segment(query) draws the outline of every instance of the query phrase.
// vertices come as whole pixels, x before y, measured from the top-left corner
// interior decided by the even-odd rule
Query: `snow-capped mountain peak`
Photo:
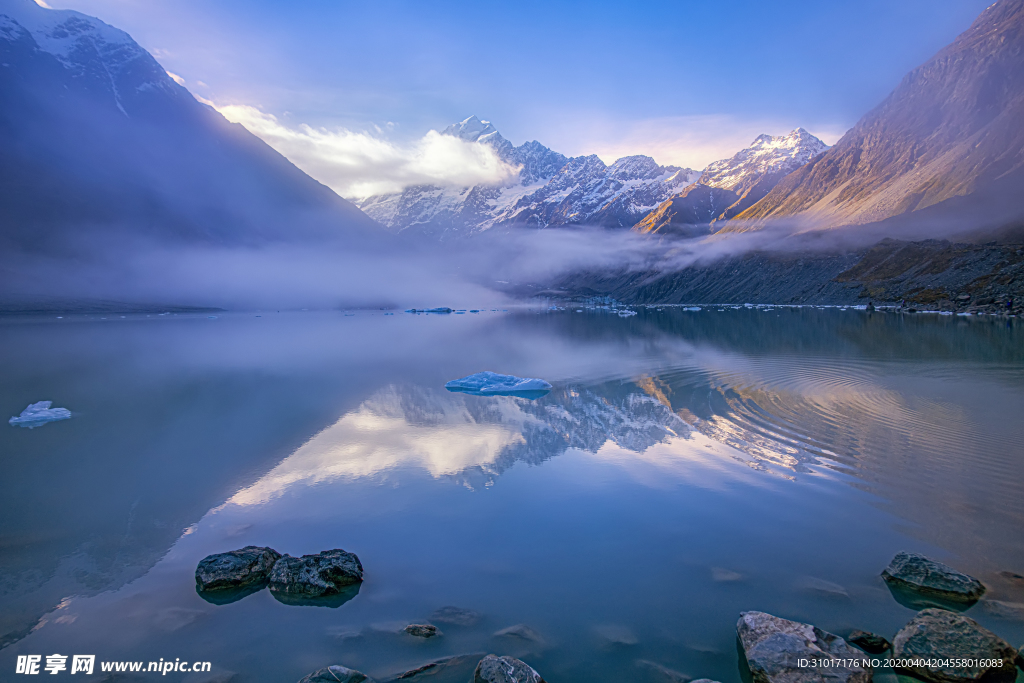
[[[707,167],[694,185],[685,187],[674,196],[663,202],[633,227],[636,231],[647,233],[681,229],[684,234],[694,234],[694,226],[709,226],[717,222],[730,219],[761,199],[787,175],[829,148],[823,142],[802,128],[798,128],[783,136],[759,135],[749,146],[729,158],[714,162]]]
[[[481,141],[481,139],[498,134],[497,130],[489,121],[485,121],[480,119],[474,115],[458,123],[451,124],[442,131],[442,135],[450,135],[471,142]]]
[[[71,60],[74,51],[81,48],[83,43],[91,43],[96,46],[123,47],[129,46],[140,50],[128,34],[97,19],[72,10],[60,10],[43,7],[32,0],[0,0],[0,15],[12,19],[31,34],[40,49],[53,55],[66,64]],[[10,22],[0,30],[10,31]]]
[[[740,192],[757,179],[770,175],[787,174],[805,164],[813,158],[830,147],[801,127],[783,136],[759,135],[749,147],[742,150],[730,158],[714,162],[707,167],[698,182],[711,187],[733,190]]]
[[[72,10],[58,10],[40,6],[32,0],[0,0],[0,37],[9,42],[22,44],[27,51],[51,55],[84,86],[109,93],[120,112],[127,116],[132,108],[132,102],[142,92],[155,89],[174,94],[185,94],[150,54],[136,43],[128,34],[97,19]]]
[[[666,168],[671,168],[675,171],[675,167],[660,167],[653,158],[643,155],[634,155],[619,158],[607,168],[609,176],[626,180],[652,179],[664,174]]]

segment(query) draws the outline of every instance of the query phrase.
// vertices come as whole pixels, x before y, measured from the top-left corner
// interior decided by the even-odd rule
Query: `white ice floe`
[[[32,428],[45,424],[49,422],[67,419],[71,418],[71,411],[65,408],[51,408],[52,401],[39,401],[39,402],[31,404],[18,416],[10,417],[9,424],[23,427]]]
[[[500,374],[489,371],[485,371],[447,382],[445,386],[448,390],[482,396],[495,395],[523,395],[549,391],[553,385],[541,379],[520,377]]]

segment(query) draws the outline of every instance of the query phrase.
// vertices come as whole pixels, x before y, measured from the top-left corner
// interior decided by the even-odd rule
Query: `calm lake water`
[[[95,654],[98,660],[210,660],[215,674],[167,674],[162,681],[292,681],[335,662],[383,679],[446,655],[474,652],[519,655],[553,683],[595,681],[672,681],[672,672],[739,683],[734,627],[741,610],[763,610],[843,634],[856,627],[891,637],[914,613],[891,596],[878,574],[900,549],[922,552],[981,578],[993,600],[1024,604],[1024,584],[999,573],[1024,571],[1024,325],[1013,320],[812,309],[638,309],[635,316],[572,307],[564,311],[510,310],[461,315],[302,313],[33,317],[0,319],[0,416],[16,415],[31,402],[51,399],[74,417],[31,430],[5,425],[0,430],[0,636],[0,679],[10,680],[17,654]],[[338,547],[359,554],[367,577],[356,595],[337,607],[285,605],[264,590],[230,604],[211,604],[195,593],[194,569],[202,557],[251,544],[298,556]],[[548,379],[555,389],[539,400],[449,393],[445,381],[484,370]],[[445,635],[426,641],[397,632],[449,605],[480,613],[475,625],[438,624]],[[982,601],[967,613],[1017,646],[1024,640],[1024,616]],[[518,623],[537,631],[539,642],[493,634]]]

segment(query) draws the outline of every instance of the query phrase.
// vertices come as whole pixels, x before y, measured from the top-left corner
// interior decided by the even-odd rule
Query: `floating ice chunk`
[[[458,392],[481,396],[518,396],[526,398],[538,398],[546,394],[552,388],[551,384],[541,379],[527,378],[500,374],[489,371],[485,371],[447,382],[445,386],[449,391]]]
[[[9,419],[9,424],[23,427],[32,428],[43,425],[49,422],[67,419],[71,418],[71,412],[65,408],[51,408],[52,401],[41,401],[30,405],[18,416],[14,416]]]

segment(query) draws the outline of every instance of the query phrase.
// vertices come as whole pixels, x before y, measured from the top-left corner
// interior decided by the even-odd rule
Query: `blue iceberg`
[[[478,396],[515,396],[532,399],[540,398],[550,391],[552,385],[544,380],[532,378],[523,378],[511,375],[506,375],[485,371],[447,382],[445,386],[449,391],[465,393]]]
[[[50,422],[68,419],[71,417],[71,412],[65,408],[51,408],[52,401],[39,401],[39,402],[31,404],[18,416],[10,417],[9,424],[23,427],[32,428],[43,425]]]

